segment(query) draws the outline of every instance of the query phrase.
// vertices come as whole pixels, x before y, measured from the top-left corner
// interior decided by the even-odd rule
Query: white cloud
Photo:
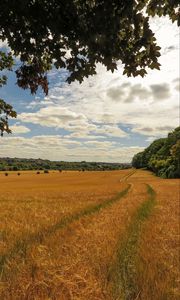
[[[177,78],[173,80],[172,83],[173,86],[178,93],[180,93],[180,78]]]
[[[89,134],[89,132],[84,131],[86,132],[74,132],[65,136],[65,138],[74,138],[84,140],[89,140],[102,139],[106,139],[106,137],[104,136],[92,134]]]
[[[155,136],[151,136],[147,138],[146,141],[147,142],[152,143],[155,139],[156,141],[156,137]]]
[[[143,147],[124,147],[118,146],[112,142],[101,142],[95,141],[79,142],[66,139],[59,135],[53,136],[47,136],[43,135],[30,138],[18,137],[4,137],[1,141],[1,156],[35,158],[41,158],[53,160],[60,160],[79,161],[83,160],[92,161],[120,162],[130,162],[134,154],[143,150]]]
[[[28,127],[22,125],[18,125],[16,124],[10,127],[11,131],[12,129],[12,134],[22,134],[27,133],[31,131]]]
[[[150,89],[151,88],[155,101],[156,99],[157,101],[163,99],[170,98],[171,94],[170,93],[170,89],[168,84],[166,83],[161,83],[159,84],[154,84],[150,85]]]
[[[98,126],[95,131],[95,133],[102,134],[106,135],[110,137],[119,137],[121,138],[126,137],[129,135],[118,127],[119,126],[113,125],[101,125],[103,126]]]
[[[43,126],[50,127],[62,128],[71,132],[78,137],[86,136],[91,133],[92,134],[98,135],[100,134],[112,137],[126,137],[127,133],[122,130],[116,125],[109,125],[99,124],[97,125],[92,123],[92,119],[90,123],[88,119],[83,113],[78,113],[73,111],[68,108],[59,106],[49,106],[41,109],[36,112],[32,113],[21,113],[17,118],[23,122],[26,122],[36,124]]]
[[[137,133],[144,135],[150,136],[151,137],[145,140],[148,141],[153,141],[153,138],[157,137],[155,138],[160,137],[166,136],[168,132],[172,131],[175,128],[171,126],[160,126],[158,127],[136,127],[132,129],[132,132]]]
[[[86,122],[86,117],[81,113],[77,113],[71,110],[66,107],[57,106],[53,105],[55,106],[50,106],[42,108],[38,111],[33,113],[23,113],[19,114],[18,119],[24,122],[30,123],[37,124],[47,127],[53,127],[62,128],[79,124],[84,123],[85,120]]]
[[[84,145],[91,146],[95,147],[99,149],[103,149],[105,150],[106,148],[110,148],[112,147],[114,143],[112,142],[104,141],[100,142],[102,141],[97,141],[93,140],[95,141],[87,141],[83,143],[86,144]]]

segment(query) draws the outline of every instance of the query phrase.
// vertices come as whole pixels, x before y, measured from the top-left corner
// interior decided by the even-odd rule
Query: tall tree
[[[156,44],[156,39],[149,25],[149,16],[163,16],[168,15],[173,22],[177,20],[179,26],[178,4],[179,0],[86,0],[5,0],[1,1],[0,18],[0,39],[7,42],[11,50],[8,55],[12,59],[17,56],[20,61],[20,67],[15,70],[17,77],[17,82],[18,86],[24,89],[30,88],[31,93],[35,93],[40,85],[44,92],[48,94],[48,87],[47,72],[54,66],[57,68],[66,68],[69,72],[69,76],[66,80],[70,83],[75,80],[82,82],[84,77],[96,74],[96,67],[97,63],[101,63],[106,66],[107,70],[114,71],[117,67],[117,61],[121,61],[124,68],[124,74],[128,76],[144,76],[147,72],[147,68],[154,69],[160,69],[160,65],[158,61],[160,54],[160,47]]]

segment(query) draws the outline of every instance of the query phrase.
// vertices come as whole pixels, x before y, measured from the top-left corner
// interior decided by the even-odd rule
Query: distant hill
[[[117,170],[129,168],[131,167],[131,163],[116,163],[94,162],[88,162],[84,161],[78,162],[53,161],[40,159],[34,159],[14,158],[10,158],[6,157],[8,158],[0,158],[0,171],[8,171],[29,170],[50,170],[48,169],[55,170],[83,170],[81,171],[90,170]]]
[[[138,168],[146,168],[152,171],[157,175],[163,178],[180,178],[180,127],[178,127],[168,134],[167,138],[161,138],[155,141],[148,147],[144,151],[137,154],[133,157],[132,163],[133,167]]]

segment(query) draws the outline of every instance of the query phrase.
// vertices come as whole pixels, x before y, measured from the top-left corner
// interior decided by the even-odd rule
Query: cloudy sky
[[[165,137],[167,133],[179,125],[179,94],[178,90],[179,76],[179,51],[178,47],[179,41],[177,24],[172,24],[167,18],[161,19],[157,18],[152,20],[151,27],[155,32],[162,54],[160,58],[161,70],[149,70],[147,77],[128,78],[122,75],[123,70],[120,63],[117,71],[113,73],[107,72],[103,66],[97,65],[97,75],[84,80],[81,85],[76,82],[69,85],[65,82],[68,73],[64,70],[58,71],[54,70],[49,73],[49,94],[46,98],[40,91],[35,96],[31,96],[29,91],[20,90],[15,84],[15,78],[13,73],[9,74],[8,85],[0,89],[1,97],[14,106],[18,114],[17,119],[11,122],[13,134],[7,135],[0,139],[0,156],[35,158],[45,158],[53,160],[82,161],[130,162],[134,154],[141,151],[154,140],[160,137]],[[0,42],[0,47],[5,46]]]

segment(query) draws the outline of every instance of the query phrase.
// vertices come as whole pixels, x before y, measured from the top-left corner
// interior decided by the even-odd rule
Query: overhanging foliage
[[[149,16],[163,16],[168,15],[172,21],[179,21],[177,12],[179,1],[175,0],[158,1],[148,0],[68,0],[5,0],[1,1],[0,18],[0,39],[7,42],[11,52],[7,55],[12,64],[13,57],[18,57],[20,61],[20,66],[15,70],[17,77],[17,82],[18,86],[24,89],[30,89],[31,93],[35,93],[40,85],[46,95],[48,92],[48,85],[47,72],[54,66],[57,68],[66,68],[69,72],[69,76],[67,80],[70,84],[73,80],[77,80],[81,83],[85,77],[96,74],[96,67],[97,63],[101,63],[106,66],[107,70],[114,71],[117,67],[117,62],[120,60],[124,68],[123,74],[129,76],[144,76],[147,72],[147,68],[154,69],[160,69],[160,65],[158,61],[160,54],[160,47],[156,44],[156,39],[149,25]],[[0,58],[0,62],[6,69],[1,53]],[[0,84],[6,82],[1,76]]]

